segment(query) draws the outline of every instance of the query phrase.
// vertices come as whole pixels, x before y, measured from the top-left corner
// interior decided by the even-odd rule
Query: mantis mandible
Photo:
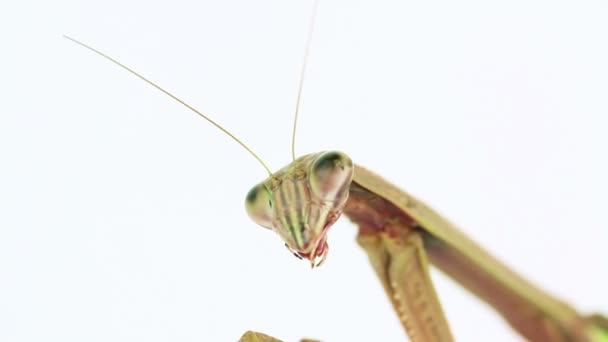
[[[328,255],[327,231],[343,213],[359,227],[358,242],[365,250],[406,332],[412,341],[452,341],[452,336],[428,271],[429,262],[496,309],[514,329],[527,339],[535,341],[608,341],[608,321],[601,315],[583,316],[567,304],[545,293],[518,276],[463,234],[450,223],[419,200],[394,186],[351,160],[346,154],[336,151],[315,153],[296,158],[294,149],[295,133],[300,96],[297,101],[292,144],[292,162],[274,174],[253,151],[205,115],[119,62],[92,48],[68,37],[77,43],[103,56],[134,74],[195,112],[223,131],[240,144],[264,166],[270,176],[250,190],[246,199],[247,212],[255,222],[277,233],[290,251],[300,258],[305,259],[314,267],[320,266]],[[251,333],[244,336],[243,341],[271,341],[270,337]],[[312,30],[311,24],[306,51],[308,52]],[[301,93],[304,73],[304,63],[299,88]]]

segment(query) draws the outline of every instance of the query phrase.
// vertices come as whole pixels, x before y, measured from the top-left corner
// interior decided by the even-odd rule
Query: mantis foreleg
[[[424,249],[423,242],[418,232],[398,227],[392,227],[386,232],[367,234],[363,233],[358,236],[358,242],[367,252],[370,260],[386,291],[404,327],[412,341],[452,341],[453,339],[446,319],[435,291],[430,277],[427,258]]]

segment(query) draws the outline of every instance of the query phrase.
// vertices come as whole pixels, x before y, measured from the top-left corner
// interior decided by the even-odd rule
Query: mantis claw
[[[313,268],[321,266],[325,261],[327,257],[329,247],[326,243],[323,251],[320,257],[320,261],[315,265],[313,260],[311,260],[311,267]],[[316,258],[315,259],[316,261]]]

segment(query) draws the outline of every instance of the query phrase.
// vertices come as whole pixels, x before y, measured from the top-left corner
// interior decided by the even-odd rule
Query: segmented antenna
[[[295,149],[295,142],[296,132],[299,110],[300,102],[303,86],[306,69],[308,62],[309,53],[313,34],[315,21],[319,0],[315,0],[313,6],[312,14],[311,15],[308,34],[306,43],[305,48],[305,53],[304,57],[300,76],[298,92],[297,96],[295,114],[292,135],[292,160],[296,160]]]
[[[250,148],[228,131],[210,118],[176,96],[161,87],[130,68],[109,56],[94,48],[69,36],[63,35],[63,37],[87,49],[92,51],[110,61],[126,70],[162,92],[200,116],[230,137],[246,150],[263,166],[270,176],[272,175],[272,171],[270,169],[257,154],[253,152]]]

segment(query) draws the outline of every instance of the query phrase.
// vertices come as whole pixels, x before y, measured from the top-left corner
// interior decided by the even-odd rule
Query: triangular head
[[[326,235],[327,231],[340,216],[348,199],[349,187],[353,178],[354,168],[352,160],[345,153],[334,151],[306,155],[295,160],[290,164],[272,175],[251,189],[246,198],[246,208],[249,215],[257,224],[275,231],[283,240],[289,250],[299,257],[310,260],[312,267],[318,266],[325,260],[328,250]]]

